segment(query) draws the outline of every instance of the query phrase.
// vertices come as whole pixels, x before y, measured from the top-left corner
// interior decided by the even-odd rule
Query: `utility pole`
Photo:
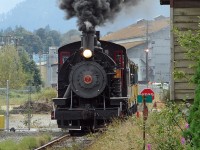
[[[8,35],[4,36],[0,36],[1,39],[0,46],[9,45],[13,45],[14,44],[16,48],[17,51],[17,47],[18,49],[20,39],[23,39],[23,37],[19,37]],[[15,43],[12,43],[13,42]]]
[[[148,56],[149,50],[148,43],[149,45],[148,38],[148,29],[149,31],[148,26],[148,19],[146,22],[146,46],[145,50],[146,56],[146,83],[148,88],[149,77],[148,76],[148,70],[149,66],[148,61]]]

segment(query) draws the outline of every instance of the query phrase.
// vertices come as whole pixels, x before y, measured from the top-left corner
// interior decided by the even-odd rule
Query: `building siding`
[[[179,31],[184,32],[188,30],[190,30],[194,31],[198,29],[198,20],[199,22],[198,16],[200,16],[200,5],[199,1],[195,0],[173,0],[173,4],[171,1],[171,28],[177,28]],[[171,36],[171,74],[176,68],[176,70],[183,71],[187,73],[191,76],[194,74],[194,70],[188,67],[194,63],[185,56],[185,54],[186,50],[184,49],[178,44],[176,34],[175,36],[172,29]],[[184,79],[174,80],[174,78],[171,78],[171,85],[170,98],[174,100],[190,99],[194,99],[194,94],[195,86],[191,84],[188,80]]]
[[[149,52],[148,56],[149,72],[149,81],[152,82],[169,82],[171,77],[170,72],[170,54],[171,56],[170,49],[170,26],[169,26],[159,31],[149,34]],[[137,64],[139,69],[138,76],[139,81],[145,81],[146,77],[146,56],[145,52],[146,44],[141,44],[141,45],[128,49],[127,53],[128,53],[129,58]]]

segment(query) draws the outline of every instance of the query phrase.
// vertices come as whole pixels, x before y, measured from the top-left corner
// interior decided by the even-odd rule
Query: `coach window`
[[[63,56],[63,63],[70,57],[67,56]]]
[[[61,52],[60,54],[59,61],[61,65],[64,64],[65,61],[70,57],[70,53],[68,52]]]
[[[120,54],[117,54],[116,57],[116,62],[119,66],[119,67],[123,68],[124,66],[124,55]]]

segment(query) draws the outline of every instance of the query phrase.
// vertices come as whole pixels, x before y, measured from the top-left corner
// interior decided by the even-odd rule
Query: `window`
[[[59,61],[61,65],[70,57],[70,52],[60,52],[60,56],[59,54],[60,58],[59,56]]]

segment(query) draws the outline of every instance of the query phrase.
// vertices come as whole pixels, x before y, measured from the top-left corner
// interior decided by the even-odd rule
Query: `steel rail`
[[[48,143],[38,148],[34,149],[35,150],[44,150],[57,143],[69,138],[71,136],[68,134],[57,138],[52,141],[51,141]]]

